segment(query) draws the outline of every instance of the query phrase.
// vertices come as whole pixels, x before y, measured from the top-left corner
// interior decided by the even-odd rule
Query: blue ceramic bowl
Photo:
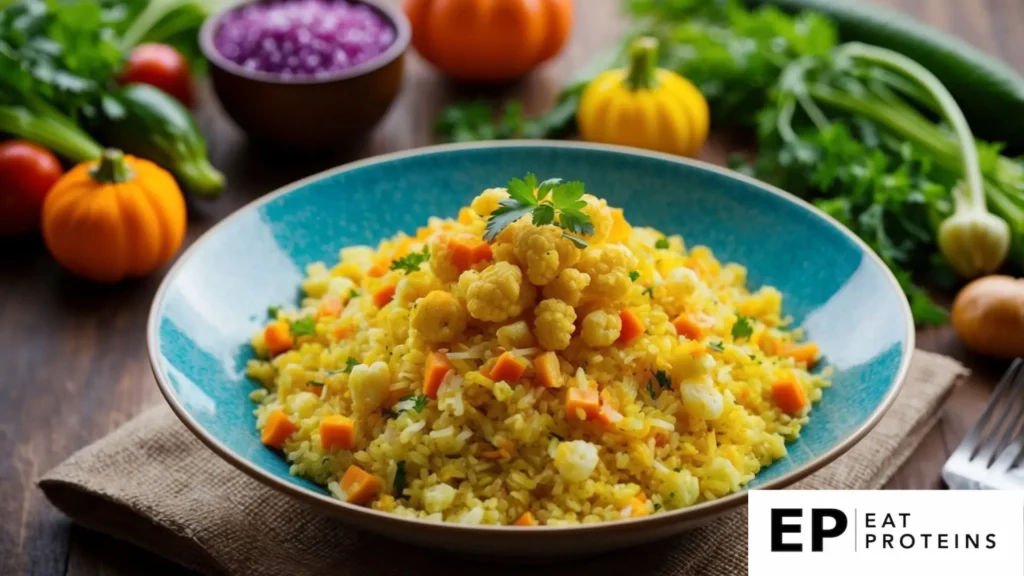
[[[411,234],[432,215],[452,216],[481,190],[533,170],[540,178],[558,177],[583,181],[590,191],[623,208],[630,222],[680,234],[691,244],[707,244],[720,259],[747,265],[750,286],[773,285],[784,293],[784,308],[820,347],[828,365],[835,369],[834,381],[799,440],[789,445],[789,456],[762,471],[750,488],[784,488],[841,455],[873,427],[893,400],[907,370],[915,336],[908,305],[891,273],[861,241],[828,217],[802,201],[756,181],[716,167],[676,157],[614,147],[566,143],[512,142],[434,147],[370,159],[319,174],[253,202],[210,230],[179,259],[164,281],[153,303],[148,329],[149,350],[156,379],[169,404],[190,430],[226,461],[286,495],[304,500],[357,526],[411,542],[457,550],[536,557],[603,550],[651,540],[689,529],[745,502],[744,492],[679,511],[633,520],[569,528],[464,527],[407,520],[330,499],[324,489],[290,474],[283,457],[261,445],[248,395],[254,386],[242,374],[251,353],[246,342],[265,319],[267,304],[296,301],[305,265],[318,260],[331,261],[345,245],[374,243],[401,230]]]

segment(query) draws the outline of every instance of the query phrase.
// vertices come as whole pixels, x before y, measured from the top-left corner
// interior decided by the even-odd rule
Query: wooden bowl
[[[229,60],[216,49],[214,39],[224,16],[240,6],[235,5],[208,18],[200,30],[200,48],[209,62],[214,89],[225,111],[251,139],[276,148],[300,151],[319,151],[342,147],[362,140],[384,116],[401,88],[405,53],[410,43],[411,35],[409,22],[402,12],[378,0],[352,0],[372,8],[391,24],[396,33],[394,43],[377,57],[356,66],[322,77],[283,77],[271,73],[249,70]]]

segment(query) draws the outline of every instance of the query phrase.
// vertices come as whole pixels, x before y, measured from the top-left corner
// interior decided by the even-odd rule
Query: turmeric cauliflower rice
[[[407,517],[468,524],[557,526],[638,517],[686,507],[737,492],[764,467],[786,456],[786,442],[796,438],[828,381],[829,370],[811,374],[819,350],[787,327],[780,291],[768,286],[749,292],[742,265],[720,263],[706,246],[687,247],[682,237],[628,224],[622,211],[583,191],[583,185],[552,180],[538,183],[532,176],[481,193],[453,219],[433,218],[413,236],[400,234],[378,245],[343,247],[337,264],[312,263],[301,286],[305,295],[298,310],[270,309],[271,321],[251,339],[257,358],[249,362],[247,375],[263,385],[251,393],[262,441],[291,462],[291,472],[323,485],[340,500]]]

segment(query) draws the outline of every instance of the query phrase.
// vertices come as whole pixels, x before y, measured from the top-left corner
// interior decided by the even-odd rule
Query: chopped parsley
[[[657,370],[654,374],[656,380],[661,388],[670,388],[672,385],[672,381],[666,372],[662,370]]]
[[[425,245],[420,252],[412,252],[401,258],[391,261],[390,270],[402,270],[408,273],[418,271],[420,267],[423,263],[428,261],[430,257],[429,248]]]
[[[731,333],[734,339],[749,338],[753,332],[753,328],[749,317],[739,315],[735,324],[733,325]]]
[[[669,249],[669,244],[668,239],[664,237],[658,239],[655,243],[655,249]]]
[[[271,318],[276,319],[280,311],[281,306],[277,305],[272,305],[267,307],[267,315]]]
[[[329,373],[333,374],[337,374],[342,373],[347,374],[351,372],[355,366],[359,365],[359,363],[354,357],[350,357],[346,359],[346,363],[345,367],[339,370],[333,371]]]
[[[402,497],[402,494],[407,484],[406,473],[405,467],[407,463],[403,460],[397,462],[397,466],[393,484],[395,497]]]
[[[414,410],[418,413],[420,413],[425,409],[428,404],[429,400],[427,396],[422,394],[417,395],[408,395],[401,398],[395,406],[396,409],[395,416],[409,410]]]
[[[653,298],[653,286],[649,286],[643,290],[643,294],[644,294],[652,298]]]
[[[353,288],[354,289],[350,289],[349,294],[349,298],[351,299],[356,298],[361,296],[361,292]]]
[[[669,497],[669,499],[675,499],[675,494],[674,492],[670,492]]]
[[[707,347],[712,350],[719,352],[724,352],[724,347],[722,342],[717,341],[715,342],[711,342],[707,344]]]
[[[290,326],[291,332],[295,336],[304,335],[315,335],[315,330],[316,322],[314,317],[309,316],[293,321]]]
[[[653,381],[649,380],[647,384],[647,390],[653,400],[656,398],[655,390],[653,385]]]
[[[661,504],[657,503],[653,503],[654,511],[657,511],[661,509],[662,508]]]
[[[640,277],[640,273],[638,271],[634,270],[629,272],[629,276],[632,282],[635,282]]]
[[[563,229],[563,236],[581,248],[585,248],[587,244],[580,236],[593,234],[594,227],[588,215],[581,210],[588,205],[582,198],[584,194],[584,185],[580,182],[565,182],[557,178],[546,180],[538,184],[536,176],[530,172],[522,179],[514,178],[506,186],[509,197],[499,202],[499,207],[492,212],[486,224],[484,240],[491,242],[506,228],[512,223],[527,215],[531,215],[533,224],[537,226],[556,224]]]

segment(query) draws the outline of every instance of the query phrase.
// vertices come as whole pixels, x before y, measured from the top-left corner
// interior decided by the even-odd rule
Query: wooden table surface
[[[50,259],[37,238],[0,242],[0,399],[0,575],[33,574],[45,575],[186,574],[184,570],[127,544],[76,527],[45,501],[34,482],[74,451],[104,436],[147,406],[162,401],[151,374],[145,348],[144,329],[147,312],[162,275],[110,287],[95,287],[65,275]],[[227,174],[230,187],[221,199],[198,205],[190,216],[189,241],[245,203],[298,178],[356,158],[431,144],[431,125],[438,110],[448,102],[475,95],[446,82],[414,55],[409,55],[403,94],[373,136],[358,153],[300,162],[263,156],[247,147],[243,137],[222,114],[208,89],[203,92],[199,120],[210,142],[213,163]],[[981,360],[964,350],[949,327],[918,331],[918,347],[956,357],[975,371],[945,405],[943,419],[890,484],[891,488],[939,488],[941,464],[976,418],[1004,365]],[[1024,36],[1011,32],[1024,26],[1024,3],[1014,0],[872,0],[903,10],[937,27],[947,29],[1024,71]],[[625,26],[614,0],[576,0],[578,17],[571,42],[558,60],[516,85],[485,93],[492,97],[514,96],[524,99],[528,110],[539,110],[551,103],[565,76],[601,48],[611,44]],[[714,139],[701,156],[708,161],[724,163],[726,143]]]

